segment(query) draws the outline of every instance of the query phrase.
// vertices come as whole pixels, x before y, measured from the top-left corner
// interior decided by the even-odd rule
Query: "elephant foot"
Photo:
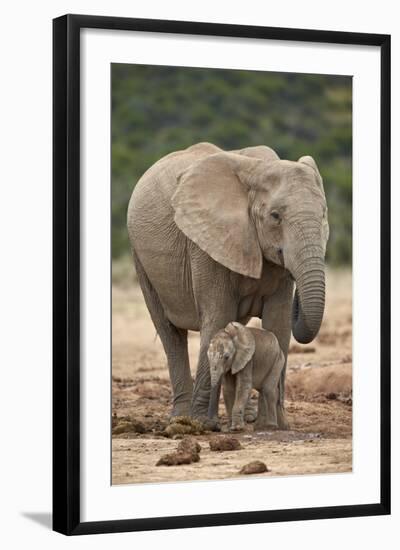
[[[244,423],[239,423],[241,424],[232,424],[231,429],[232,432],[240,432],[244,431],[245,427]]]
[[[215,411],[211,412],[209,410],[209,395],[207,394],[205,399],[197,398],[193,397],[192,401],[191,410],[191,417],[196,421],[202,424],[204,430],[211,431],[221,431],[221,426],[217,414],[215,414]]]
[[[244,417],[246,423],[254,423],[257,417],[257,415],[256,411],[252,412],[246,413]]]
[[[281,430],[289,430],[290,426],[284,409],[281,405],[278,405],[277,410],[277,420],[278,428]]]
[[[266,422],[260,422],[256,421],[254,425],[254,431],[259,432],[270,431],[274,431],[279,429],[278,425]]]

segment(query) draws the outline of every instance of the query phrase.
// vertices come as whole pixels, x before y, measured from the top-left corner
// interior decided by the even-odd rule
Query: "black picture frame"
[[[207,23],[79,15],[66,15],[53,20],[53,251],[53,530],[68,535],[212,526],[380,515],[390,514],[390,36],[386,35]],[[80,517],[80,223],[80,31],[84,28],[216,36],[222,37],[251,38],[371,46],[379,46],[381,53],[381,163],[380,182],[381,204],[381,385],[380,389],[381,409],[380,475],[381,489],[380,501],[368,504],[266,511],[260,511],[90,522],[81,522]]]

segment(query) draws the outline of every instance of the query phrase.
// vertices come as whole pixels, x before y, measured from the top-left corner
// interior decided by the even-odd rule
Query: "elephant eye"
[[[278,212],[274,210],[270,213],[270,214],[272,218],[276,219],[274,220],[279,220],[280,218],[280,216]]]
[[[225,353],[223,356],[224,360],[227,360],[229,357],[229,353]]]

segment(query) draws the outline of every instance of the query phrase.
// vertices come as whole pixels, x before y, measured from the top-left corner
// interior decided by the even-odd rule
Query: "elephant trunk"
[[[220,380],[216,382],[216,384],[211,387],[209,404],[208,413],[208,418],[211,419],[217,419],[218,417],[218,409],[220,396],[221,386],[221,379],[218,379]]]
[[[213,370],[212,368],[210,377],[211,379],[211,388],[213,388],[217,386],[221,378],[221,374],[219,373],[214,369]]]
[[[296,288],[292,310],[292,329],[293,335],[298,342],[305,344],[311,342],[317,334],[320,328],[324,312],[325,302],[325,274],[324,253],[322,248],[313,244],[306,244],[298,255],[292,265],[287,267],[291,272],[296,282]]]

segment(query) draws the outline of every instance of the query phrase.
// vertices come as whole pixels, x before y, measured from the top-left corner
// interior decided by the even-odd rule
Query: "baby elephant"
[[[223,395],[232,430],[238,431],[244,429],[244,412],[252,387],[259,391],[258,407],[258,414],[254,429],[262,430],[277,428],[277,416],[278,386],[280,375],[285,363],[285,359],[276,337],[272,332],[255,328],[246,327],[237,322],[231,322],[224,329],[217,332],[211,341],[208,350],[211,380],[211,386],[214,392],[222,376]]]

